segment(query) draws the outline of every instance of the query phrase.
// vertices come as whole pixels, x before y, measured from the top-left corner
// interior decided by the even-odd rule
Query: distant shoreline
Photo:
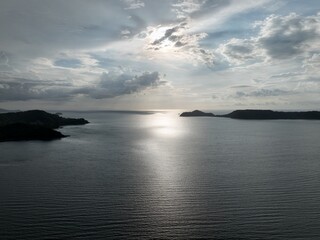
[[[250,110],[246,109],[248,110],[236,110],[230,113],[221,115],[216,115],[212,113],[208,113],[197,110],[195,110],[191,112],[184,112],[180,114],[180,117],[222,117],[235,119],[254,120],[278,120],[282,119],[295,120],[320,120],[320,111],[299,111],[287,112],[267,110]]]

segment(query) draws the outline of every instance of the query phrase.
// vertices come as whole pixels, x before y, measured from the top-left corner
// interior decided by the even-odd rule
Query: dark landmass
[[[60,139],[66,136],[59,132],[53,129],[68,125],[81,125],[89,123],[88,121],[82,118],[78,119],[68,118],[64,118],[56,114],[51,114],[44,111],[38,110],[33,110],[29,111],[10,113],[0,113],[0,141],[11,141],[34,140],[49,140]]]
[[[34,140],[42,140],[46,141],[51,140],[60,139],[67,136],[57,131],[50,128],[45,127],[38,125],[27,124],[21,123],[13,123],[15,124],[10,124],[5,126],[1,126],[0,129],[0,142],[7,141],[13,141]]]
[[[182,117],[214,117],[215,115],[211,113],[207,113],[197,110],[195,110],[191,112],[184,112],[181,114],[179,115]]]
[[[278,119],[295,119],[316,120],[320,120],[320,112],[318,111],[295,112],[284,112],[268,110],[237,110],[225,115],[220,115],[220,117],[225,117],[237,119],[254,119],[259,120],[259,119],[263,120]]]
[[[320,120],[320,112],[318,111],[293,112],[286,112],[267,110],[237,110],[225,115],[215,115],[211,113],[206,113],[196,110],[192,112],[185,112],[180,115],[182,117],[199,117],[204,116],[219,117],[223,117],[236,119],[240,119],[265,120],[287,119],[291,119],[312,120]]]
[[[40,110],[32,110],[28,111],[20,112],[11,113],[13,112],[8,113],[4,113],[0,114],[0,126],[4,126],[9,124],[20,123],[30,124],[34,125],[38,125],[54,129],[62,126],[71,125],[81,125],[89,123],[88,121],[82,118],[78,119],[68,118],[64,118],[56,114],[47,113],[47,112]]]

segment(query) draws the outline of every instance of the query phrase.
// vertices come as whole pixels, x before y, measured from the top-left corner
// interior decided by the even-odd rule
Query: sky
[[[25,110],[38,108],[48,110],[100,110],[117,109],[122,110],[157,109],[210,109],[214,110],[233,109],[292,109],[319,110],[320,100],[320,1],[312,0],[134,0],[0,0],[0,108]]]

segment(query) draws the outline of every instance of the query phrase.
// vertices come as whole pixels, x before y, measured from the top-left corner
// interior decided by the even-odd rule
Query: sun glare
[[[161,38],[165,35],[165,33],[168,28],[166,27],[158,27],[160,28],[155,28],[152,33],[151,33],[149,37],[150,37],[151,42],[153,42]]]
[[[177,121],[177,117],[172,115],[171,113],[157,113],[153,115],[152,115],[149,122],[149,125],[154,133],[159,136],[173,137],[178,135],[180,131],[179,130],[179,126]]]
[[[148,39],[149,43],[152,47],[153,50],[157,50],[158,54],[160,52],[167,52],[173,49],[173,47],[174,43],[167,38],[165,37],[166,33],[167,30],[171,28],[169,27],[157,27],[159,28],[154,28],[150,34]]]

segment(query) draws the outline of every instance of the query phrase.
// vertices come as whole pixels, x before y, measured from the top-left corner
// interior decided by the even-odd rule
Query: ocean
[[[91,122],[87,125],[63,127],[60,132],[71,136],[57,141],[32,141],[0,143],[0,239],[188,239],[192,238],[203,239],[320,239],[320,121],[304,120],[240,120],[204,117],[194,118],[181,118],[176,111],[107,111],[103,112],[63,112],[64,117],[83,117]]]

